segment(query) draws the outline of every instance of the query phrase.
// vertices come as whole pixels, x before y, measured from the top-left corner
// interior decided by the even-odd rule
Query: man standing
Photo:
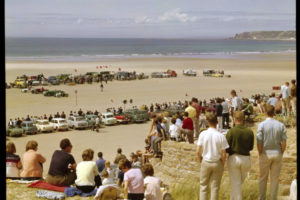
[[[242,185],[251,167],[250,156],[250,151],[253,150],[254,140],[254,135],[251,129],[246,127],[243,123],[244,119],[244,115],[242,111],[236,111],[234,114],[235,127],[234,127],[227,132],[226,137],[229,147],[226,151],[229,153],[228,162],[228,170],[230,179],[231,189],[230,200],[242,200]]]
[[[240,97],[238,97],[235,90],[232,90],[231,93],[232,98],[231,105],[231,112],[230,110],[232,118],[233,120],[233,115],[235,111],[241,110],[242,105],[243,101]],[[235,125],[234,123],[234,119],[233,122],[233,126]]]
[[[199,159],[201,163],[200,176],[200,200],[207,200],[209,191],[208,190],[210,183],[211,189],[211,199],[218,199],[220,185],[224,169],[226,158],[226,150],[229,146],[226,139],[224,135],[216,130],[217,118],[215,114],[211,112],[206,114],[206,118],[209,126],[208,130],[201,132],[197,144],[197,154]]]
[[[193,121],[189,116],[188,112],[185,112],[184,114],[184,118],[182,126],[182,129],[180,129],[181,137],[183,136],[181,135],[187,136],[188,140],[189,143],[192,144],[194,143],[194,139],[193,135],[194,131]]]
[[[293,116],[296,116],[296,95],[297,97],[296,91],[297,93],[296,88],[296,80],[292,79],[294,80],[291,81],[292,85],[290,92],[291,101],[292,109]]]
[[[201,110],[201,108],[198,102],[198,99],[194,97],[192,99],[192,107],[195,108],[196,112],[196,115],[193,122],[194,124],[194,137],[198,138],[196,137],[198,137],[200,132],[199,125],[199,118]]]
[[[50,164],[49,170],[46,178],[46,182],[53,185],[63,186],[67,186],[71,185],[75,182],[76,176],[75,170],[77,165],[75,161],[73,156],[70,154],[72,149],[72,145],[68,138],[64,138],[66,139],[61,140],[60,145],[61,150],[57,150],[53,153]]]
[[[218,123],[218,129],[220,132],[223,128],[223,119],[222,114],[223,108],[221,104],[222,100],[219,98],[217,98],[216,103],[217,101],[216,108],[216,112]]]
[[[275,92],[274,91],[271,95],[271,96],[267,102],[269,104],[270,104],[275,107],[278,100],[275,96]]]
[[[227,101],[229,99],[226,99],[226,102],[223,97],[222,102],[222,117],[223,127],[224,129],[228,129],[229,127],[229,107]],[[225,124],[226,122],[226,126]]]
[[[286,116],[289,114],[290,104],[290,93],[289,82],[286,82],[284,86],[283,84],[281,87],[282,101],[282,113],[285,117]]]
[[[278,181],[280,173],[282,162],[282,156],[286,148],[286,138],[287,140],[286,131],[286,127],[280,122],[274,119],[273,119],[275,107],[267,103],[266,108],[266,112],[267,118],[262,122],[258,125],[257,136],[257,147],[259,155],[259,166],[260,170],[259,187],[259,200],[265,200],[266,196],[267,184],[269,172],[270,172],[270,199],[273,200],[277,198],[278,185]]]

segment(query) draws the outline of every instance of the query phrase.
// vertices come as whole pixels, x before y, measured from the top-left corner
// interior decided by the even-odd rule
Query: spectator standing
[[[270,95],[272,96],[268,99],[267,103],[270,104],[275,107],[278,100],[279,99],[275,97],[275,93],[274,92]]]
[[[218,123],[218,131],[221,131],[223,128],[223,116],[222,114],[223,108],[221,104],[222,101],[219,97],[217,100],[216,108],[216,112]]]
[[[9,129],[10,128],[13,128],[14,127],[14,123],[11,118],[8,124]]]
[[[193,103],[191,100],[188,104],[188,106],[185,110],[185,112],[188,112],[188,117],[192,119],[193,123],[193,127],[195,127],[196,119],[195,120],[197,113],[196,109],[192,106],[193,104]],[[193,133],[193,138],[195,135],[193,131]],[[194,129],[193,130],[194,132]]]
[[[231,93],[232,98],[231,103],[231,112],[230,110],[232,118],[233,119],[233,115],[235,111],[243,109],[242,108],[242,104],[243,102],[241,98],[237,96],[237,94],[235,90],[232,90]],[[233,121],[233,127],[234,125],[234,120],[231,121]]]
[[[180,129],[181,136],[182,135],[187,136],[188,141],[191,145],[192,144],[194,143],[194,139],[193,135],[194,131],[193,121],[192,120],[189,116],[188,112],[185,112],[184,114],[184,118],[183,122],[182,129]]]
[[[171,121],[172,124],[169,129],[170,136],[171,140],[175,141],[179,141],[179,138],[180,134],[179,127],[174,123],[176,123],[176,119],[174,118],[172,118]]]
[[[274,106],[267,104],[266,107],[266,114],[267,118],[262,122],[258,125],[257,136],[256,135],[257,143],[257,147],[259,155],[259,166],[260,170],[259,185],[259,200],[266,200],[266,195],[268,176],[270,172],[270,199],[272,200],[277,198],[278,185],[278,181],[282,164],[282,156],[286,148],[286,142],[287,138],[286,133],[286,127],[280,122],[274,119],[273,120],[274,112]]]
[[[143,200],[144,198],[144,180],[143,175],[140,169],[136,168],[132,168],[131,165],[130,161],[126,159],[121,159],[118,165],[120,170],[124,173],[124,199],[139,200]]]
[[[49,170],[46,178],[46,182],[53,185],[66,186],[68,186],[74,183],[76,178],[76,174],[75,172],[77,164],[76,163],[74,157],[70,154],[73,146],[72,145],[69,139],[66,138],[61,140],[60,145],[61,150],[57,150],[53,153],[50,164]]]
[[[20,170],[22,169],[22,165],[21,160],[19,156],[15,154],[16,152],[16,148],[14,143],[12,142],[8,142],[6,146],[6,176],[7,178],[18,177],[20,176]]]
[[[282,102],[282,114],[285,116],[289,115],[290,105],[290,93],[289,82],[286,82],[285,84],[281,86]]]
[[[293,116],[296,116],[296,111],[297,113],[296,108],[296,103],[297,103],[296,99],[297,95],[296,86],[296,80],[293,79],[291,82],[292,85],[290,91],[291,104]]]
[[[230,199],[235,200],[242,200],[242,185],[249,172],[251,167],[250,156],[250,151],[253,150],[254,140],[254,135],[251,129],[246,127],[243,123],[244,119],[244,115],[242,111],[236,111],[234,114],[234,119],[236,125],[227,132],[226,137],[229,147],[226,151],[229,153],[228,162],[228,170],[230,179],[231,189]]]
[[[60,117],[65,119],[66,117],[65,113],[63,112],[65,111],[63,111]]]
[[[23,155],[23,170],[20,175],[22,177],[28,177],[40,179],[41,177],[42,179],[43,169],[42,165],[46,160],[41,154],[37,152],[38,147],[38,143],[36,141],[32,140],[30,141],[28,141],[26,145],[26,151]]]
[[[224,135],[216,130],[217,120],[217,116],[213,113],[209,112],[206,116],[207,121],[209,126],[208,130],[202,132],[199,136],[197,147],[197,154],[201,164],[200,175],[200,200],[207,200],[209,191],[208,190],[210,183],[211,193],[211,199],[218,199],[220,185],[224,169],[226,158],[226,150],[229,146],[226,139]]]
[[[101,183],[100,178],[97,167],[96,162],[91,160],[93,160],[94,152],[92,149],[87,149],[83,151],[82,156],[83,161],[79,163],[76,167],[76,175],[77,177],[75,181],[76,188],[80,190],[85,193],[89,193],[93,191],[95,187],[99,187]]]
[[[222,100],[222,104],[221,102],[222,108],[222,116],[223,128],[228,129],[229,129],[229,108],[228,101],[230,100],[226,99],[227,100],[223,99]]]

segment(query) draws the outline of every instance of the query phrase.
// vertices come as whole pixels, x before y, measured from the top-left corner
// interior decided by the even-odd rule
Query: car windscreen
[[[50,123],[47,121],[43,121],[45,122],[41,122],[40,124],[47,125]]]
[[[106,118],[113,118],[115,116],[111,115],[106,115]]]
[[[65,120],[60,120],[59,123],[67,123],[67,121]]]
[[[78,117],[77,116],[76,121],[83,121],[86,120],[82,117]]]

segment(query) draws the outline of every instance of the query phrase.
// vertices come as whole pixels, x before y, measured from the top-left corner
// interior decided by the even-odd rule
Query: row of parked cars
[[[24,134],[28,135],[35,134],[39,132],[50,132],[62,130],[67,131],[70,129],[87,129],[93,127],[96,121],[97,116],[93,114],[88,114],[84,116],[70,116],[66,119],[62,118],[53,118],[50,122],[46,119],[38,120],[35,123],[31,121],[23,121],[20,128],[8,128],[6,132],[6,136],[17,137],[21,136]],[[149,120],[149,116],[147,111],[136,109],[129,109],[121,114],[115,115],[113,113],[109,112],[102,113],[100,120],[100,123],[104,125],[110,125],[132,123],[141,123]]]

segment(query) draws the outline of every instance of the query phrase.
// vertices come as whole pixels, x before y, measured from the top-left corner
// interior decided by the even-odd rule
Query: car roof
[[[33,121],[25,121],[21,122],[26,124],[27,123],[33,123]]]
[[[47,121],[50,122],[48,120],[44,119],[40,119],[36,121],[43,122]]]
[[[65,120],[67,119],[61,118],[54,118],[51,120]]]
[[[111,112],[106,112],[102,113],[102,115],[113,115],[113,113]]]

